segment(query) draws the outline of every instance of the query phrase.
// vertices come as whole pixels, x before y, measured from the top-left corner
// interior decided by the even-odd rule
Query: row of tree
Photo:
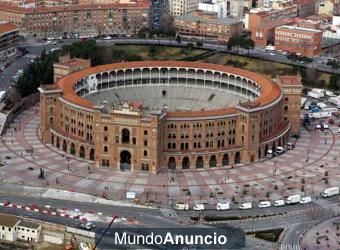
[[[247,49],[249,55],[249,50],[254,48],[255,47],[255,43],[251,38],[240,36],[234,36],[236,37],[232,37],[228,40],[227,45],[228,50],[232,50],[235,46],[237,49],[237,53],[239,48]]]

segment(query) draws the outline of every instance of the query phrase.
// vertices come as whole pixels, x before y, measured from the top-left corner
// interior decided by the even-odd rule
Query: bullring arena
[[[290,136],[299,133],[300,125],[300,103],[302,86],[299,77],[281,77],[273,81],[258,74],[231,67],[204,63],[168,61],[145,61],[110,64],[93,67],[73,73],[62,78],[54,84],[39,87],[41,119],[40,128],[41,137],[44,143],[49,143],[69,154],[92,161],[97,166],[116,168],[123,170],[132,170],[157,172],[163,169],[188,169],[211,168],[243,163],[252,163],[264,158],[267,151],[286,144]]]

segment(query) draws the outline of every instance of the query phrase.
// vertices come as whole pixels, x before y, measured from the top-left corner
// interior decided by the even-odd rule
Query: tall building
[[[218,16],[218,18],[225,18],[229,17],[242,18],[243,16],[243,3],[242,1],[234,0],[212,0],[214,1],[210,2],[199,3],[198,9],[201,10],[205,11],[216,12]]]
[[[275,28],[279,26],[290,24],[294,23],[294,19],[297,15],[297,6],[289,4],[280,4],[278,5],[274,5],[274,7],[269,9],[265,8],[260,8],[251,10],[248,17],[248,29],[251,33],[251,37],[254,41],[256,46],[264,47],[268,45],[274,43],[274,38]]]
[[[275,45],[276,49],[286,51],[290,53],[300,54],[305,56],[309,56],[311,57],[317,55],[321,53],[322,45],[322,40],[323,32],[320,30],[310,29],[294,26],[280,26],[275,29]]]
[[[291,125],[290,131],[292,135],[300,133],[300,126],[301,106],[301,102],[302,88],[301,77],[297,76],[278,76],[278,82],[284,95],[283,109],[281,112],[283,115],[285,121],[289,121]]]
[[[21,34],[28,37],[70,37],[93,36],[104,34],[135,35],[141,28],[149,28],[150,22],[150,14],[151,6],[148,0],[133,3],[101,4],[77,5],[49,7],[26,8],[5,4],[0,4],[0,15],[1,19],[14,24],[17,26]]]
[[[174,17],[174,26],[176,31],[183,36],[192,37],[208,40],[216,41],[222,43],[227,43],[230,38],[234,36],[238,36],[242,34],[243,22],[240,20],[234,19],[218,18],[217,13],[213,12],[208,12],[197,10],[185,15]]]
[[[18,35],[18,31],[17,27],[13,24],[9,23],[0,23],[0,64],[12,61],[13,60],[17,57],[18,53],[18,43],[19,39]]]
[[[210,0],[171,0],[169,1],[170,7],[170,14],[173,16],[177,16],[184,15],[198,9],[199,3],[203,2],[207,2]]]

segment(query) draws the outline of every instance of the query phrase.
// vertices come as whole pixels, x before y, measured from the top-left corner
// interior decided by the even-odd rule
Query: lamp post
[[[70,171],[70,167],[69,163],[70,161],[70,157],[68,156],[66,156],[67,166],[67,170]]]

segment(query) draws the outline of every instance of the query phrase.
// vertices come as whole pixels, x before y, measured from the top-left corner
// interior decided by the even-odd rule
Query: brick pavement
[[[47,186],[99,195],[105,191],[105,187],[109,188],[109,196],[114,199],[123,199],[126,191],[136,192],[138,198],[142,201],[150,200],[154,202],[164,203],[181,200],[190,202],[201,199],[214,203],[220,198],[227,198],[239,201],[253,201],[270,198],[275,199],[297,193],[312,195],[319,194],[324,188],[340,184],[340,175],[338,169],[340,162],[340,139],[332,134],[312,133],[302,129],[301,138],[297,141],[296,148],[276,158],[249,165],[236,164],[233,169],[217,168],[160,173],[156,175],[143,172],[121,172],[120,170],[99,168],[94,166],[92,162],[69,155],[71,159],[69,163],[71,172],[67,168],[67,163],[64,152],[49,145],[42,144],[38,136],[39,122],[38,106],[25,111],[17,117],[3,137],[0,146],[0,158],[10,155],[11,159],[6,159],[7,166],[0,168],[1,178],[6,182],[36,186]],[[41,167],[47,175],[45,180],[37,179]],[[31,149],[35,150],[33,155],[24,151]],[[275,174],[273,173],[275,166],[274,161],[277,161]],[[88,165],[93,173],[89,174]],[[333,131],[337,128],[330,126]],[[34,170],[27,170],[30,166]],[[326,177],[327,181],[321,180]]]

